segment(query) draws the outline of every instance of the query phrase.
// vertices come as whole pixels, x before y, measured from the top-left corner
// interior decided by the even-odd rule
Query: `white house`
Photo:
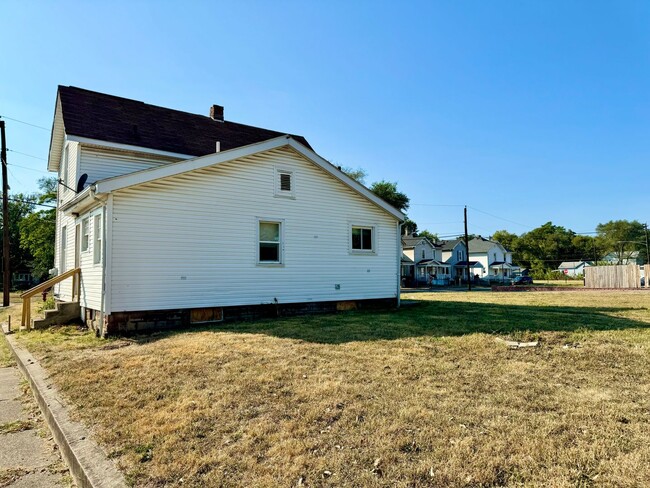
[[[405,258],[402,263],[402,280],[404,284],[413,286],[433,284],[436,285],[446,285],[451,277],[450,265],[443,262],[441,246],[438,246],[425,237],[412,234],[407,236],[402,237],[402,242],[403,254]]]
[[[77,88],[59,86],[47,169],[57,172],[63,183],[59,185],[56,229],[55,260],[58,273],[80,267],[82,318],[104,335],[125,331],[304,311],[344,309],[380,304],[399,305],[402,214],[315,153],[304,138],[223,120],[223,107],[213,106],[209,118]],[[70,279],[55,287],[55,296],[64,302],[72,299]]]
[[[483,268],[479,278],[490,279],[503,279],[512,277],[514,270],[519,268],[512,264],[512,253],[498,242],[489,240],[479,236],[469,241],[469,259],[480,263]]]
[[[592,266],[594,263],[583,261],[576,261],[572,262],[562,262],[559,266],[557,270],[568,276],[583,276],[585,267]]]

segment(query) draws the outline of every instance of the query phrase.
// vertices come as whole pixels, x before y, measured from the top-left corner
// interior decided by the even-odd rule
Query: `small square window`
[[[367,227],[353,226],[351,232],[351,245],[353,251],[370,252],[374,251],[374,227]]]

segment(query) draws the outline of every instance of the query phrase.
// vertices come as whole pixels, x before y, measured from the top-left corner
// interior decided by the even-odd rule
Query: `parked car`
[[[512,284],[513,285],[532,285],[533,283],[533,279],[529,276],[518,276],[513,279]]]

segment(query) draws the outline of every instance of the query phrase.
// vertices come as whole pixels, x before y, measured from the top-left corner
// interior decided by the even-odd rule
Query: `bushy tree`
[[[519,238],[516,234],[511,233],[506,230],[499,230],[494,233],[491,240],[497,241],[507,249],[512,251],[516,251]]]
[[[598,237],[606,251],[615,253],[618,265],[629,259],[634,251],[641,251],[644,256],[645,244],[645,232],[644,225],[637,221],[618,220],[600,224],[596,228]]]
[[[54,259],[55,224],[56,212],[55,208],[35,211],[23,216],[18,225],[20,232],[20,248],[31,256],[32,273],[37,277],[42,279],[47,277],[48,271],[53,265]],[[35,200],[40,204],[54,204],[56,200],[56,178],[41,178],[39,182],[40,194]]]
[[[422,230],[424,231],[419,232],[419,236],[425,237],[426,238],[430,241],[435,244],[439,239],[438,235],[427,230]]]
[[[341,167],[341,171],[351,178],[365,186],[365,178],[367,177],[367,173],[364,169],[360,168],[354,169],[350,167]]]
[[[370,190],[389,204],[403,212],[408,210],[410,200],[407,195],[397,190],[397,183],[393,182],[389,182],[382,180],[382,181],[373,183],[370,188]]]

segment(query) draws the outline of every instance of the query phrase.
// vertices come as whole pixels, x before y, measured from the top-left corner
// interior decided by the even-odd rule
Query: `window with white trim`
[[[258,224],[258,264],[282,264],[282,222],[278,221],[274,221],[260,220]]]
[[[295,193],[294,192],[295,181],[294,180],[293,172],[291,171],[276,169],[275,172],[275,196],[294,197]]]
[[[94,221],[93,236],[94,240],[93,245],[93,263],[97,264],[101,263],[102,253],[102,238],[101,219],[101,215],[94,215]]]
[[[374,228],[370,226],[352,226],[351,231],[351,248],[353,252],[374,252]]]
[[[82,236],[81,239],[81,251],[84,252],[89,250],[89,218],[87,217],[82,220],[81,231]]]

